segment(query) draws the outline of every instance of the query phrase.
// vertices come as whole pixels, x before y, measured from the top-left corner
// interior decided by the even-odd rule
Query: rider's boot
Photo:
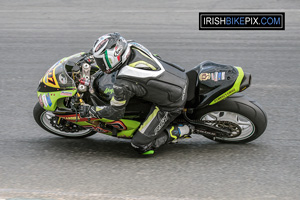
[[[191,134],[193,129],[193,125],[187,125],[180,124],[176,125],[172,125],[167,128],[167,132],[164,131],[160,136],[153,141],[146,145],[138,145],[131,143],[131,144],[135,149],[139,153],[143,155],[150,155],[154,154],[154,150],[166,143],[177,143],[178,140],[186,138],[191,138]],[[144,135],[140,135],[144,141],[146,139]]]
[[[167,129],[169,136],[169,143],[177,143],[179,139],[190,138],[191,138],[192,128],[192,126],[191,125],[187,125],[180,124],[176,125],[173,125],[168,127]]]

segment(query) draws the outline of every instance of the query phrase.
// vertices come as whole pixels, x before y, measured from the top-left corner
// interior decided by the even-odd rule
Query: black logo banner
[[[199,30],[285,30],[285,12],[268,12],[264,13],[258,12],[222,12],[218,13],[214,12],[200,12],[199,15]]]

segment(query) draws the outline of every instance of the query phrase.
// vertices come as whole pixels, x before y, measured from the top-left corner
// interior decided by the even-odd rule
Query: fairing
[[[88,129],[92,129],[96,131],[107,135],[114,136],[121,138],[132,138],[135,131],[139,128],[140,124],[140,122],[133,120],[125,119],[121,119],[116,121],[103,118],[99,119],[95,118],[81,118],[79,114],[68,114],[69,115],[63,114],[56,114],[57,117],[62,118],[73,123],[86,128]],[[104,124],[105,122],[105,127],[104,127],[99,124]]]
[[[203,107],[208,105],[212,105],[222,100],[235,93],[240,91],[241,83],[244,77],[244,73],[242,68],[228,65],[224,65],[218,64],[210,61],[206,61],[199,64],[199,65],[192,69],[198,73],[198,76],[196,82],[196,92],[198,95],[196,96],[197,100],[197,107]]]
[[[136,119],[135,113],[131,113],[128,119],[123,119],[116,121],[103,118],[99,119],[95,118],[81,118],[80,115],[70,112],[64,112],[61,108],[65,107],[64,102],[63,104],[65,98],[74,96],[77,92],[75,81],[70,76],[73,70],[77,67],[75,63],[79,61],[84,53],[79,53],[69,57],[63,58],[52,66],[41,80],[37,92],[40,104],[45,110],[54,112],[53,113],[57,116],[80,126],[91,129],[109,135],[111,135],[122,138],[131,138],[140,125],[141,122],[130,119]],[[112,87],[115,80],[115,75],[113,74],[108,75],[102,73],[94,83],[94,88],[98,88],[97,90],[99,96],[108,103],[112,97],[114,92]],[[105,124],[105,128],[100,126],[101,122]],[[58,108],[59,106],[59,110],[55,110]],[[99,89],[97,86],[98,83]]]
[[[37,90],[37,94],[39,99],[40,105],[46,110],[55,111],[58,101],[63,98],[68,97],[75,95],[77,91],[75,82],[68,73],[73,66],[74,68],[75,62],[74,60],[79,60],[84,53],[78,53],[60,60],[56,63],[47,71],[45,75],[41,80]]]

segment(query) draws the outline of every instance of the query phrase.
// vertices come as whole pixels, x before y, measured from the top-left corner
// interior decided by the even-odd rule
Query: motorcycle
[[[53,134],[67,138],[83,138],[91,136],[96,133],[100,133],[120,138],[132,138],[136,131],[147,116],[150,110],[152,104],[139,98],[132,98],[128,104],[124,117],[118,121],[102,118],[84,118],[79,115],[79,105],[86,103],[92,105],[108,105],[114,93],[113,88],[113,84],[116,79],[116,72],[109,74],[103,73],[95,63],[93,56],[89,53],[82,52],[62,59],[53,65],[42,78],[37,89],[38,102],[36,104],[33,111],[34,119],[40,127]],[[241,67],[219,64],[209,61],[204,61],[189,71],[185,72],[189,80],[189,84],[186,92],[187,98],[185,108],[180,116],[177,117],[170,125],[177,124],[188,125],[192,127],[191,134],[199,134],[214,141],[226,143],[246,143],[256,139],[265,131],[267,124],[267,118],[266,114],[260,105],[252,99],[240,93],[250,86],[251,82],[251,74],[245,73]],[[158,56],[156,58],[163,62],[182,71],[186,71],[179,66],[165,61]]]

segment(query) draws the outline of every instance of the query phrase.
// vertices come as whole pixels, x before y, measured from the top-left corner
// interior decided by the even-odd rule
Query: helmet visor
[[[96,58],[95,56],[95,60],[98,66],[103,72],[107,73],[108,69],[107,70],[106,64],[104,60],[106,58]]]

